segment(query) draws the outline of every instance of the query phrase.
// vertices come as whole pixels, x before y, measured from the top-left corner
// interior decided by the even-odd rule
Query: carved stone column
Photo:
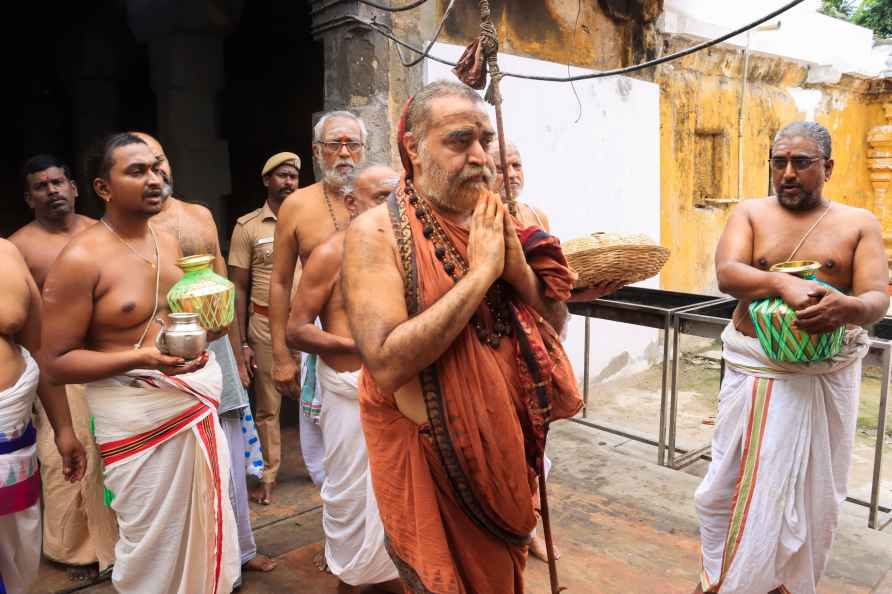
[[[867,138],[869,146],[867,161],[874,193],[874,212],[880,219],[883,229],[887,255],[892,262],[892,202],[892,144],[892,102],[886,102],[883,107],[886,123],[876,126],[869,131]]]
[[[236,26],[241,13],[241,0],[193,0],[186,2],[174,0],[127,0],[128,17],[136,38],[149,44],[151,62],[151,78],[157,101],[158,134],[173,168],[176,195],[188,200],[202,202],[210,208],[219,226],[226,218],[224,197],[231,192],[228,142],[221,136],[220,113],[220,93],[224,83],[223,44],[225,35]]]
[[[427,21],[424,11],[413,11],[406,16],[392,19],[391,15],[355,1],[308,0],[312,19],[311,32],[315,38],[323,43],[324,59],[324,111],[345,109],[354,112],[365,121],[369,133],[367,155],[369,159],[385,163],[396,162],[393,144],[397,118],[405,98],[421,86],[421,65],[405,70],[385,37],[352,19],[372,20],[394,28],[399,37],[418,43],[417,31],[405,31],[405,22]],[[416,56],[407,53],[407,58]]]

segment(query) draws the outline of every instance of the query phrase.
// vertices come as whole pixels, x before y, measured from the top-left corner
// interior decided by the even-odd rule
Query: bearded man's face
[[[416,143],[413,160],[416,188],[427,198],[443,209],[453,211],[468,211],[473,209],[481,195],[490,188],[495,176],[492,161],[488,158],[487,151],[495,136],[488,117],[480,103],[456,96],[443,96],[431,101],[427,120],[421,140]]]
[[[335,117],[326,121],[321,140],[313,145],[314,157],[322,172],[324,183],[331,186],[340,187],[346,184],[356,166],[364,160],[364,148],[361,129],[358,123],[354,119],[345,117]]]

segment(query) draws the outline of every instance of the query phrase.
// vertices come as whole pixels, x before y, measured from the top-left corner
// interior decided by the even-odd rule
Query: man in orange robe
[[[342,282],[351,329],[365,366],[359,396],[374,488],[391,555],[409,592],[444,594],[522,593],[528,538],[536,523],[533,499],[549,423],[573,415],[582,407],[574,376],[557,334],[567,317],[564,304],[576,275],[567,267],[557,240],[535,226],[518,231],[497,195],[486,190],[494,173],[486,150],[495,135],[478,95],[464,85],[440,81],[428,85],[411,100],[402,119],[398,141],[406,172],[401,186],[387,203],[358,217],[347,231]]]

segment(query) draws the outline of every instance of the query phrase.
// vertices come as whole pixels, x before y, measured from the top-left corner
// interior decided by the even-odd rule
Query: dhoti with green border
[[[780,363],[766,357],[757,339],[745,336],[729,325],[722,334],[726,371],[719,397],[719,410],[712,445],[712,462],[694,497],[700,521],[702,563],[701,582],[704,591],[726,594],[762,594],[776,589],[794,594],[813,594],[827,562],[836,528],[841,504],[845,499],[857,416],[862,359],[870,347],[867,333],[861,328],[847,329],[843,349],[830,360],[810,364]]]

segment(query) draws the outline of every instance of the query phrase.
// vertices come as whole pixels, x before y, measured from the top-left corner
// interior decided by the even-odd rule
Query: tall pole
[[[515,199],[507,179],[507,171],[506,142],[502,112],[502,97],[500,91],[500,83],[502,76],[498,64],[498,53],[499,45],[496,30],[491,18],[491,12],[488,0],[480,0],[481,36],[482,51],[485,58],[490,77],[490,83],[485,96],[486,101],[493,105],[495,109],[500,161],[503,173],[503,188],[509,212],[513,215],[517,215]]]

